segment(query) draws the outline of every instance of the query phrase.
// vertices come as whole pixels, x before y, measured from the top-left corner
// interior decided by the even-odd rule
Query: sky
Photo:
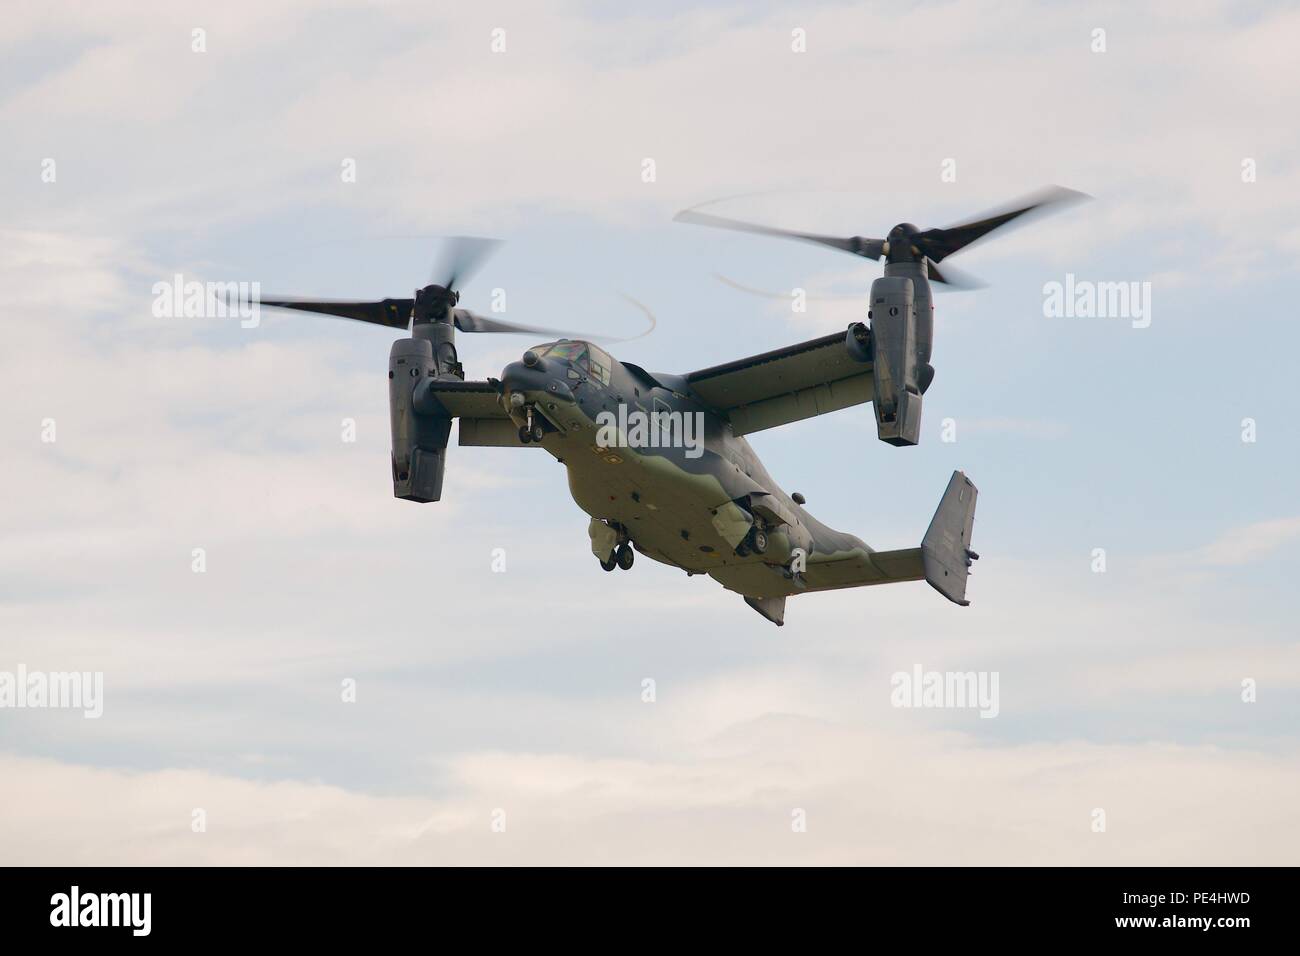
[[[1286,3],[946,3],[550,4],[150,2],[105,6],[11,2],[0,22],[0,314],[7,346],[0,353],[0,670],[102,672],[104,712],[0,708],[0,862],[20,864],[1294,864],[1300,861],[1300,657],[1294,583],[1300,551],[1300,403],[1293,385],[1300,223],[1300,10]],[[560,465],[540,451],[451,447],[442,502],[420,505],[391,497],[385,366],[394,331],[269,310],[254,329],[232,319],[155,317],[152,287],[173,277],[260,283],[265,294],[400,297],[428,281],[441,235],[491,235],[507,242],[465,290],[465,305],[483,311],[502,289],[513,321],[635,337],[644,320],[620,295],[643,301],[658,321],[653,333],[609,350],[652,371],[681,373],[837,331],[860,318],[879,265],[810,246],[671,222],[678,209],[726,198],[711,211],[817,233],[881,236],[896,222],[946,226],[1051,182],[1090,193],[1094,200],[972,247],[953,262],[988,285],[936,297],[935,383],[926,396],[921,446],[902,450],[876,441],[870,408],[852,408],[750,437],[772,475],[819,519],[883,549],[916,546],[954,468],[980,487],[970,608],[954,607],[922,583],[796,596],[778,630],[716,584],[641,558],[629,574],[600,571]],[[915,669],[999,675],[999,713],[893,706],[891,676]],[[1047,315],[1045,286],[1067,279],[1149,288],[1149,319]],[[470,377],[497,375],[531,340],[462,334],[457,344]]]

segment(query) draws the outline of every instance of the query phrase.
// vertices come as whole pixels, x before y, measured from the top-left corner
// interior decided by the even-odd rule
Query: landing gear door
[[[746,512],[734,502],[728,501],[716,509],[712,518],[712,524],[717,532],[731,547],[736,548],[741,544],[749,533],[752,526],[752,520]]]
[[[608,561],[618,542],[618,532],[603,521],[593,518],[589,525],[589,535],[591,542],[592,553],[602,562]]]

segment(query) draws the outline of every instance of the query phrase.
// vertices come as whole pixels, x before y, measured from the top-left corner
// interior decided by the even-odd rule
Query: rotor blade
[[[455,236],[447,239],[440,247],[438,256],[430,276],[430,281],[447,289],[455,289],[458,283],[466,282],[502,243],[501,240],[477,237]]]
[[[623,343],[635,340],[649,335],[657,326],[657,319],[649,308],[638,300],[625,293],[619,293],[622,298],[644,314],[649,321],[649,325],[646,329],[634,336],[616,339],[603,339],[603,341],[611,343]]]
[[[697,211],[699,207],[694,207],[680,212],[674,217],[674,221],[734,230],[763,235],[790,238],[831,247],[870,259],[877,260],[884,254],[883,241],[856,236],[844,238],[788,230],[728,219]]]
[[[279,298],[275,299],[260,299],[258,305],[263,306],[318,313],[347,318],[397,329],[406,329],[410,323],[414,300],[409,298],[373,301],[330,299]]]
[[[649,327],[638,335],[628,338],[612,338],[602,335],[521,324],[488,317],[467,309],[457,308],[453,310],[453,318],[456,328],[462,332],[475,333],[531,334],[611,343],[626,342],[646,335],[656,327],[655,317],[646,306],[624,294],[622,297],[644,313],[650,321]]]
[[[949,291],[964,291],[985,288],[985,283],[949,264],[945,264],[941,272],[932,260],[927,260],[928,277],[930,281],[940,283],[947,286]]]
[[[577,334],[561,330],[515,323],[487,317],[466,309],[456,308],[453,312],[454,324],[458,330],[468,333],[494,333],[552,335],[566,337]]]
[[[981,219],[944,228],[924,230],[912,237],[912,243],[933,262],[938,262],[983,238],[990,233],[1027,214],[1051,208],[1059,208],[1092,198],[1084,193],[1052,185],[1012,203],[1007,208],[987,214]]]
[[[777,292],[765,290],[745,285],[723,274],[714,272],[712,277],[723,284],[737,290],[753,296],[780,301],[789,302],[793,295],[788,292]],[[861,293],[845,293],[843,294],[831,294],[807,295],[805,300],[819,302],[855,299],[862,300],[867,297]]]

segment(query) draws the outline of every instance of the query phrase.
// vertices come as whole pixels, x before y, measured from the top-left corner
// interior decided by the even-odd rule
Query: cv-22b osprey
[[[883,276],[872,283],[866,318],[840,332],[685,374],[653,373],[612,356],[594,342],[461,309],[456,286],[494,244],[486,240],[459,240],[448,272],[408,298],[372,301],[264,298],[262,305],[328,314],[410,331],[392,344],[388,371],[392,437],[392,480],[395,497],[417,502],[440,500],[452,421],[459,420],[458,444],[541,449],[566,466],[572,498],[589,517],[590,546],[604,571],[632,568],[635,552],[693,574],[705,574],[739,595],[764,618],[781,626],[787,597],[807,592],[924,580],[951,601],[965,606],[977,491],[967,475],[954,471],[919,547],[876,551],[851,534],[832,530],[808,514],[802,495],[788,494],[772,480],[745,435],[864,403],[873,403],[878,438],[897,447],[918,444],[924,393],[932,382],[933,304],[930,283],[964,284],[942,260],[1026,213],[1079,198],[1081,194],[1055,187],[981,219],[935,230],[897,224],[884,239],[833,237],[757,226],[688,209],[676,217],[682,221],[805,240],[885,263]],[[455,343],[455,331],[554,335],[505,367],[499,379],[466,381]]]

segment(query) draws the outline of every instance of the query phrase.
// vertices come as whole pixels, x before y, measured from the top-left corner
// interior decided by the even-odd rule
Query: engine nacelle
[[[899,276],[884,276],[873,281],[870,298],[871,335],[873,358],[873,399],[879,439],[898,446],[916,445],[919,441],[922,401],[917,345],[916,309],[913,283],[910,278]]]
[[[439,501],[441,494],[451,422],[450,416],[417,413],[414,404],[415,390],[421,381],[438,374],[433,343],[426,338],[403,338],[394,342],[390,354],[390,410],[392,441],[392,477],[395,497],[421,502]]]

